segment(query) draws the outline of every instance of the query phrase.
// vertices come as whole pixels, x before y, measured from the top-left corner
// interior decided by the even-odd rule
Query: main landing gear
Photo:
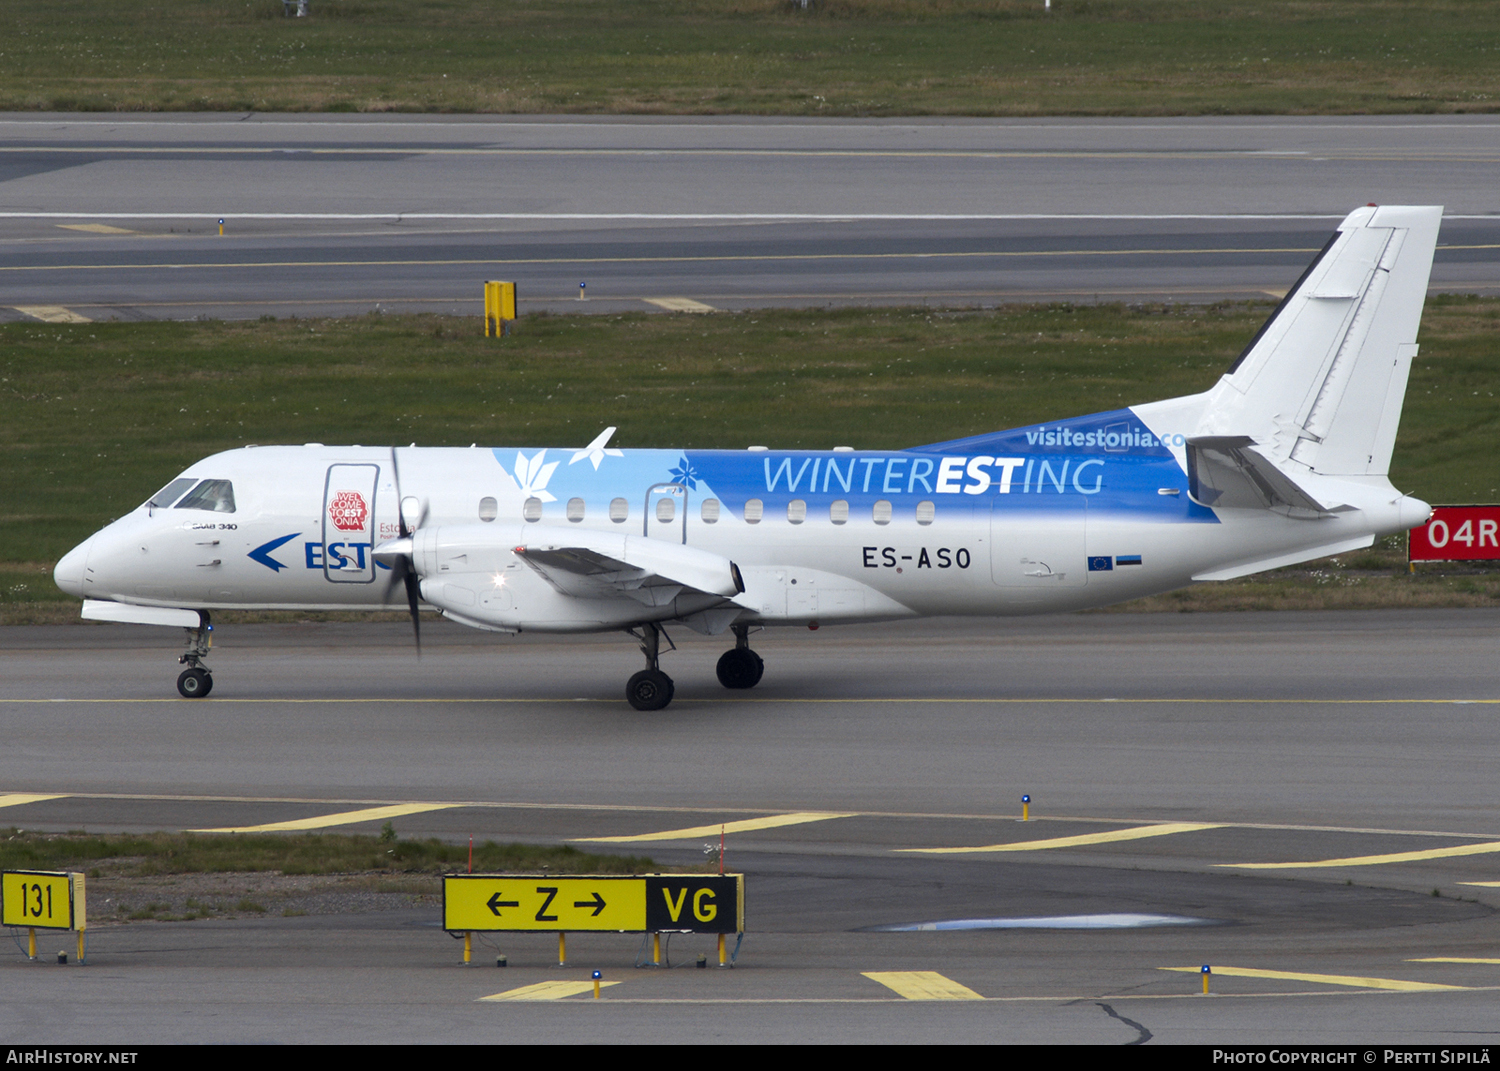
[[[660,642],[665,633],[657,624],[649,622],[641,626],[640,645],[648,667],[630,677],[626,686],[626,697],[634,709],[643,711],[663,709],[670,703],[675,691],[674,683],[659,667],[659,656]],[[668,636],[667,643],[676,649]]]
[[[665,637],[669,646],[675,647],[660,626],[654,623],[644,623],[639,633],[631,631],[638,639],[648,667],[631,676],[626,686],[626,697],[634,709],[645,711],[664,709],[672,700],[675,690],[674,681],[659,669],[660,642]],[[729,689],[749,689],[759,683],[764,673],[764,661],[748,646],[749,625],[737,624],[731,626],[736,638],[736,646],[721,656],[716,666],[719,682]]]
[[[196,628],[186,628],[187,650],[179,659],[179,663],[189,666],[178,676],[177,689],[184,698],[203,698],[208,696],[214,683],[210,672],[201,659],[208,654],[212,644],[211,635],[212,628],[207,611],[200,611],[200,625]]]
[[[736,638],[736,646],[721,656],[716,667],[718,679],[723,686],[730,689],[750,689],[760,682],[764,671],[764,660],[748,646],[748,625],[737,624],[731,626]]]

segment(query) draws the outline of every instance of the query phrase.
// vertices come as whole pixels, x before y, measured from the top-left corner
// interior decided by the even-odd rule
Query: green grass
[[[0,622],[66,619],[74,614],[49,579],[52,562],[98,527],[133,508],[197,458],[249,443],[583,445],[607,424],[619,426],[615,444],[628,447],[898,448],[1201,391],[1212,385],[1268,314],[1270,304],[1208,307],[1028,306],[954,313],[915,309],[776,310],[714,315],[530,316],[506,340],[483,339],[479,319],[379,316],[344,320],[0,325],[0,500],[10,507],[0,517]],[[1500,365],[1495,358],[1500,300],[1439,296],[1428,302],[1392,470],[1397,487],[1436,503],[1500,501]]]
[[[1057,0],[1049,15],[1040,0],[818,0],[807,12],[788,0],[313,0],[309,19],[282,19],[280,0],[142,0],[130,3],[6,0],[0,55],[0,110],[384,111],[852,115],[1118,115],[1494,111],[1500,102],[1495,76],[1500,37],[1500,5],[1471,0]]]
[[[469,848],[464,844],[448,844],[435,839],[405,840],[346,834],[213,834],[167,833],[108,835],[34,833],[13,828],[0,835],[0,870],[89,869],[96,878],[105,870],[110,876],[135,878],[179,874],[277,872],[287,875],[323,875],[337,873],[441,873],[467,868]],[[640,873],[656,868],[650,858],[587,854],[568,846],[540,846],[486,842],[473,848],[474,869],[478,872],[533,871],[545,869],[553,873]]]

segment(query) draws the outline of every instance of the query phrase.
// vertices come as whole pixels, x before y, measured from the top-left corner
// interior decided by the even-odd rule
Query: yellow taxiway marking
[[[6,793],[8,794],[0,794],[0,808],[56,799],[67,798],[66,794]]]
[[[1500,852],[1500,840],[1482,843],[1416,851],[1299,862],[1271,863],[1215,864],[1216,866],[1245,869],[1283,869],[1326,868],[1380,865],[1495,853]]]
[[[889,988],[908,1000],[918,1001],[941,1000],[985,1000],[983,996],[937,972],[929,971],[903,971],[899,972],[862,972],[863,976]]]
[[[708,812],[705,806],[628,804],[617,802],[591,803],[569,803],[487,799],[412,801],[327,797],[93,792],[70,791],[65,793],[34,794],[36,799],[61,798],[88,800],[193,803],[295,804],[316,807],[339,806],[365,808],[405,805],[494,810],[533,810],[563,812],[605,812],[627,814],[700,815]],[[1326,825],[1221,821],[1213,824],[1220,828],[1231,829],[1419,837],[1484,840],[1496,835],[1446,830],[1404,829]],[[837,813],[841,816],[881,819],[962,820],[1015,822],[1015,813],[1000,814],[967,812],[866,811]],[[1144,823],[1150,820],[1130,815],[1032,815],[1031,822],[1109,825],[1130,822]],[[764,815],[762,808],[716,807],[712,812],[721,814]]]
[[[1457,884],[1476,887],[1491,888],[1500,888],[1500,881],[1482,881],[1480,882],[1461,882]]]
[[[1096,833],[983,846],[943,848],[918,848],[898,849],[903,852],[933,854],[1011,852],[1069,848],[1097,844],[1127,841],[1223,827],[1219,823],[1164,823]]]
[[[761,830],[855,816],[853,812],[799,812],[752,819],[691,827],[644,834],[620,836],[575,838],[569,840],[605,843],[623,843],[691,839],[707,836]]]
[[[186,830],[195,833],[247,833],[307,830],[379,820],[451,808],[459,805],[448,803],[430,804],[425,803],[382,806],[303,819],[249,826]]]
[[[41,305],[43,306],[12,306],[16,311],[40,321],[51,323],[91,323],[91,319],[74,312],[66,307],[59,306]]]
[[[115,235],[130,235],[138,233],[132,230],[96,223],[88,223],[86,224],[57,224],[59,228],[98,234]]]
[[[557,1000],[592,991],[594,983],[590,980],[583,981],[546,981],[506,991],[477,999],[486,1002],[543,1001]],[[600,981],[601,988],[621,984],[616,981]]]
[[[692,299],[681,297],[667,297],[663,298],[644,298],[643,301],[669,311],[697,313],[705,313],[717,311],[714,307]]]
[[[1486,965],[1500,965],[1500,958],[1466,957],[1428,957],[1407,960],[1407,962],[1432,963],[1475,964]]]
[[[1370,989],[1413,992],[1465,990],[1469,987],[1381,978],[1229,967],[1212,966],[1211,974],[1219,976],[1244,977],[1306,982]],[[1201,973],[1201,967],[1164,967],[1160,970],[1197,974]]]

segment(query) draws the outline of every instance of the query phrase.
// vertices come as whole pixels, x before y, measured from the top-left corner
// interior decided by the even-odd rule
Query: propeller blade
[[[400,539],[381,548],[384,553],[377,553],[377,560],[385,560],[392,568],[391,588],[399,581],[404,584],[414,635],[417,657],[421,657],[419,604],[420,594],[420,580],[414,569],[412,535],[422,518],[418,515],[408,527],[409,505],[418,506],[417,499],[402,498],[396,447],[392,446],[391,454],[392,473],[398,500],[397,519]]]
[[[414,570],[408,567],[404,571],[404,579],[410,615],[412,622],[416,649],[419,660],[421,656],[420,621],[418,606],[420,591],[420,581]]]

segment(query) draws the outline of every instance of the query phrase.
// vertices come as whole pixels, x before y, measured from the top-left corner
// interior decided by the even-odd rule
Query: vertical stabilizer
[[[1288,473],[1309,472],[1332,476],[1385,476],[1397,431],[1442,212],[1441,207],[1369,207],[1352,212],[1226,375],[1206,396],[1197,436],[1249,436],[1261,454]]]

